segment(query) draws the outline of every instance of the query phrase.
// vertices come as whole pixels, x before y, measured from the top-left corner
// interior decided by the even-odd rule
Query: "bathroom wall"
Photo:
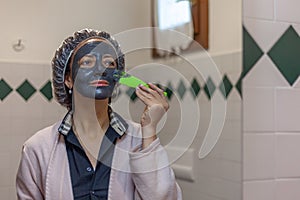
[[[216,0],[210,0],[210,47],[209,52],[213,60],[206,56],[211,65],[201,68],[208,72],[208,76],[203,76],[189,63],[182,59],[177,58],[168,60],[153,60],[149,50],[134,51],[126,53],[127,61],[127,69],[147,81],[155,81],[166,87],[171,107],[164,125],[159,134],[163,144],[167,146],[177,132],[181,118],[181,107],[188,106],[185,108],[191,111],[187,121],[194,118],[198,119],[199,129],[185,129],[186,132],[197,132],[189,148],[183,156],[173,164],[179,183],[183,190],[184,199],[217,200],[221,199],[236,200],[241,199],[241,180],[242,176],[241,151],[241,76],[241,0],[220,1]],[[59,1],[43,2],[29,1],[25,2],[7,1],[0,2],[0,24],[6,28],[2,30],[0,53],[0,100],[1,138],[0,193],[3,199],[16,199],[14,184],[22,143],[38,130],[55,122],[63,116],[65,112],[54,100],[51,92],[50,63],[54,51],[65,37],[76,30],[86,27],[110,31],[113,35],[132,28],[150,26],[150,1],[140,1],[136,0],[124,1],[90,1],[88,5],[83,5],[81,1],[67,1]],[[205,158],[199,159],[198,154],[212,117],[212,110],[216,102],[227,104],[226,116],[220,138],[212,152]],[[128,88],[121,87],[119,98],[113,105],[123,115],[138,122],[144,106],[136,98]],[[176,80],[167,72],[151,70],[152,63],[170,67],[170,72],[175,72],[181,76]],[[203,60],[203,52],[194,52],[183,57],[200,66]],[[12,49],[12,45],[17,43],[18,39],[22,39],[22,43],[25,47],[23,51],[17,52]],[[215,67],[219,70],[220,80],[210,73],[210,67]],[[195,107],[189,106],[199,104],[200,118],[196,118]],[[169,150],[171,154],[181,149],[175,146]],[[122,47],[127,48],[126,41],[121,41]],[[150,43],[149,36],[146,40]],[[112,15],[111,10],[116,11]],[[135,68],[130,66],[140,66]]]
[[[49,83],[49,76],[50,70],[48,65],[34,64],[30,64],[0,63],[1,74],[0,87],[0,96],[1,100],[0,107],[1,131],[0,150],[1,148],[0,158],[1,162],[0,167],[0,189],[1,199],[11,200],[16,199],[15,190],[15,177],[17,168],[19,164],[21,149],[22,145],[27,138],[40,129],[52,124],[62,117],[65,112],[65,110],[59,107],[52,99],[51,86]]]
[[[299,36],[300,32],[300,15],[298,9],[300,5],[300,1],[284,0],[244,0],[243,19],[244,31],[243,35],[244,45],[243,82],[243,130],[244,134],[243,149],[243,199],[246,200],[294,200],[300,198],[300,181],[299,177],[300,173],[300,166],[299,155],[300,149],[299,104],[300,94],[299,87],[300,83],[298,78],[300,73],[300,40]]]
[[[91,0],[87,3],[77,0],[73,1],[69,0],[60,1],[56,0],[52,1],[41,1],[31,0],[26,2],[2,0],[0,3],[0,24],[2,25],[0,43],[0,60],[10,62],[49,63],[53,55],[54,51],[65,37],[78,30],[84,28],[91,28],[108,31],[113,34],[117,34],[135,28],[151,26],[151,20],[150,11],[151,5],[149,0],[144,1],[134,0],[121,1],[117,0]],[[229,12],[232,10],[240,10],[240,0],[228,0],[227,2],[216,0],[209,1],[210,11],[209,22],[210,26],[209,41],[210,47],[209,52],[213,54],[237,51],[241,50],[240,20],[241,20],[240,12]],[[18,53],[12,50],[12,45],[17,43],[20,38],[25,46],[24,52]]]

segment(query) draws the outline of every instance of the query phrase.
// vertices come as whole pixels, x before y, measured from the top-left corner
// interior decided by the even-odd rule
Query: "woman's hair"
[[[56,51],[51,63],[52,67],[52,78],[53,92],[57,102],[68,109],[72,109],[72,95],[68,94],[67,87],[64,82],[67,74],[70,73],[69,60],[71,56],[73,51],[81,42],[90,38],[103,38],[107,40],[115,49],[117,54],[117,60],[116,58],[117,66],[118,70],[124,70],[125,62],[124,55],[121,51],[120,46],[117,41],[106,32],[89,29],[84,29],[74,33],[72,36],[67,37]]]

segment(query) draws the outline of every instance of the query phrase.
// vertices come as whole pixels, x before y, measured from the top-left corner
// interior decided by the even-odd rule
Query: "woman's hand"
[[[139,98],[146,106],[141,118],[141,122],[143,137],[144,140],[143,145],[144,147],[148,146],[148,142],[150,144],[156,137],[156,128],[158,123],[169,108],[169,105],[165,96],[164,95],[164,91],[159,88],[155,85],[148,82],[149,88],[142,86],[137,87],[136,92],[136,93]]]

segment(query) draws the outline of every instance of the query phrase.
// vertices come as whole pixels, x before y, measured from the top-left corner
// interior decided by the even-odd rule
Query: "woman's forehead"
[[[86,54],[93,53],[106,54],[110,54],[114,57],[118,56],[116,50],[112,44],[106,40],[102,38],[92,38],[81,43],[77,46],[74,52],[74,55],[81,55],[81,56]]]

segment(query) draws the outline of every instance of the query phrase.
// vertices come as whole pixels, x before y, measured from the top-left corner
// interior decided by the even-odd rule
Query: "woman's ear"
[[[74,88],[73,87],[73,82],[71,77],[68,73],[65,77],[65,81],[64,82],[66,86],[70,89]]]

